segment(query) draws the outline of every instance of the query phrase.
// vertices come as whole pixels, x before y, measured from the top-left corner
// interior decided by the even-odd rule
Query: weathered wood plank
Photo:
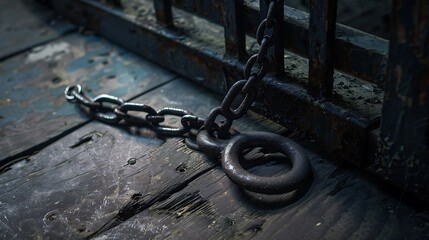
[[[0,91],[0,147],[1,151],[0,166],[20,154],[63,134],[88,120],[86,116],[76,114],[76,108],[70,104],[66,104],[63,94],[65,87],[70,84],[79,83],[84,85],[87,92],[91,90],[93,94],[110,93],[127,99],[160,85],[174,78],[176,75],[161,68],[97,37],[74,34],[45,45],[34,48],[30,51],[8,59],[0,64],[0,77],[2,84]]]
[[[308,150],[312,165],[314,176],[313,184],[308,192],[301,198],[294,202],[287,194],[283,196],[285,201],[276,204],[286,204],[281,207],[269,207],[276,201],[266,202],[250,200],[253,195],[249,195],[243,192],[226,177],[220,167],[216,167],[198,178],[182,190],[175,193],[165,200],[157,202],[147,209],[125,222],[100,235],[95,239],[241,239],[248,239],[252,238],[261,239],[427,239],[429,235],[429,211],[420,209],[415,209],[403,202],[383,193],[371,183],[348,171],[336,167],[325,159]],[[259,174],[277,166],[268,164],[262,169],[258,167]]]
[[[76,30],[76,26],[73,25],[59,17],[50,9],[41,3],[34,0],[16,0],[12,1],[8,0],[0,0],[0,60],[1,60],[35,46],[49,41]]]
[[[42,150],[36,155],[26,158],[12,166],[10,170],[0,175],[0,229],[6,229],[0,233],[1,238],[38,238],[67,239],[85,237],[100,229],[109,228],[143,210],[155,202],[165,198],[184,187],[196,177],[213,168],[217,164],[207,159],[204,155],[191,151],[184,146],[183,139],[179,138],[160,139],[148,130],[124,129],[108,126],[96,122],[92,122]],[[193,110],[195,114],[202,116],[219,103],[217,98],[204,89],[184,80],[175,80],[133,101],[148,104],[158,109],[165,106],[180,107]],[[244,131],[263,128],[278,132],[285,131],[282,127],[254,114],[250,114],[236,126],[238,130]],[[76,145],[83,137],[88,140]],[[168,123],[174,123],[174,119],[170,119]]]
[[[57,143],[46,148],[34,156],[16,165],[9,171],[0,176],[0,203],[1,214],[0,229],[7,229],[1,233],[2,238],[14,237],[20,239],[43,237],[54,239],[72,239],[81,238],[102,227],[128,201],[140,193],[144,194],[148,203],[160,195],[169,193],[200,172],[209,167],[210,162],[202,161],[196,161],[196,157],[190,157],[182,142],[177,139],[172,139],[164,141],[153,136],[131,136],[124,131],[97,123],[92,123],[70,134]],[[88,135],[92,136],[92,140],[85,144],[71,148],[79,139]],[[177,167],[184,164],[189,165],[185,174],[174,171]],[[135,165],[128,164],[129,159],[135,159]]]

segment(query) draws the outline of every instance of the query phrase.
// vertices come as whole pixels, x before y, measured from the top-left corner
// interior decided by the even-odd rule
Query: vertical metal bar
[[[274,71],[278,77],[284,76],[284,57],[283,36],[282,32],[283,27],[284,17],[284,0],[276,0],[277,4],[274,10],[275,14],[275,18],[274,18],[278,25],[279,30],[274,42],[273,48],[270,49],[267,54],[269,59],[273,59],[272,63]],[[260,0],[260,12],[261,20],[266,18],[269,4],[273,0]]]
[[[388,73],[383,107],[378,156],[374,166],[378,173],[395,184],[410,191],[424,199],[429,199],[429,0],[394,0],[392,8],[390,49],[389,50]]]
[[[173,19],[172,12],[171,1],[169,0],[154,0],[154,6],[156,18],[158,22],[159,23],[168,26],[173,26]]]
[[[223,0],[224,12],[223,11],[224,16],[225,26],[224,30],[225,34],[225,39],[226,53],[236,57],[240,60],[245,60],[246,56],[245,28],[244,23],[244,11],[243,13],[244,5],[244,0]]]
[[[334,55],[335,33],[337,9],[337,0],[310,0],[310,12],[309,35],[309,70],[308,93],[317,98],[323,98],[328,99],[332,96],[333,84],[334,62],[333,63]]]

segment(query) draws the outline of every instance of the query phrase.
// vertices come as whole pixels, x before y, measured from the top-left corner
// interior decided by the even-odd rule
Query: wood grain
[[[0,3],[0,60],[6,59],[8,57],[21,52],[25,50],[47,42],[57,38],[63,35],[77,30],[77,27],[68,22],[54,13],[54,11],[43,4],[33,0],[16,0],[12,1],[6,0],[2,0]]]
[[[156,202],[147,209],[114,228],[100,235],[96,239],[252,239],[410,239],[427,239],[429,235],[429,215],[428,211],[417,209],[387,195],[358,175],[336,167],[325,159],[307,149],[313,168],[313,182],[309,191],[302,198],[293,199],[293,194],[263,198],[265,201],[257,200],[258,196],[242,191],[227,178],[219,166],[200,176],[185,188],[175,193],[165,200]],[[273,165],[251,169],[260,173],[272,171]]]
[[[4,238],[36,238],[71,239],[87,237],[98,231],[102,232],[124,221],[157,202],[184,188],[197,177],[215,167],[217,163],[208,159],[203,155],[188,149],[181,138],[158,139],[150,130],[108,126],[97,122],[91,122],[30,157],[21,160],[0,176],[0,229],[6,229],[0,236]],[[152,105],[158,109],[162,106],[180,106],[192,110],[199,115],[207,112],[211,108],[219,104],[218,99],[206,90],[182,79],[173,81],[156,90],[142,96],[134,101]],[[272,130],[285,131],[280,125],[263,123],[269,121],[251,113],[244,122],[237,124],[236,128],[242,131],[249,129],[261,129],[263,124]],[[169,119],[169,123],[174,123],[174,119]]]
[[[159,67],[97,37],[74,34],[35,48],[29,51],[8,59],[0,63],[0,77],[2,84],[0,91],[0,146],[1,152],[0,165],[13,160],[17,154],[25,153],[30,154],[35,146],[42,145],[70,131],[86,122],[88,118],[79,112],[77,107],[67,103],[63,95],[66,85],[79,83],[84,86],[84,91],[94,95],[104,93],[108,93],[128,99],[163,84],[176,77],[176,75]]]
[[[216,161],[185,147],[182,138],[163,138],[144,128],[106,125],[89,119],[76,107],[65,102],[62,92],[67,84],[81,83],[88,94],[110,93],[137,102],[149,104],[157,109],[164,107],[182,107],[204,118],[213,106],[219,105],[220,97],[146,61],[97,37],[72,34],[0,62],[0,78],[2,82],[0,94],[0,165],[9,163],[8,167],[0,167],[0,239],[79,239],[84,238],[107,239],[377,239],[429,239],[429,214],[426,208],[420,208],[398,198],[383,191],[360,175],[337,167],[319,154],[311,151],[317,147],[301,139],[312,163],[313,179],[300,190],[292,193],[268,198],[242,191],[227,178]],[[17,53],[42,41],[49,41],[35,34],[40,29],[32,26],[40,20],[29,15],[26,23],[22,17],[16,23],[23,29],[14,28],[13,38],[0,41],[0,60],[2,52],[1,44],[17,41],[16,48],[3,56]],[[287,129],[251,112],[234,124],[234,128],[242,132],[260,130],[288,134]],[[265,175],[279,172],[289,168],[288,164],[270,161],[262,166],[250,168],[253,173]],[[251,155],[259,160],[278,159],[278,155]],[[24,0],[13,6],[35,10]],[[0,20],[5,16],[4,6],[13,1],[1,1]],[[178,119],[167,117],[168,124],[179,125]],[[61,35],[61,29],[46,35],[53,37]],[[0,21],[0,32],[5,21]]]

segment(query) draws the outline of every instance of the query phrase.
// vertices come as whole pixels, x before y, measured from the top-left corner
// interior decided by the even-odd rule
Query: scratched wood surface
[[[415,209],[385,194],[357,175],[336,167],[325,159],[308,150],[313,166],[314,179],[308,193],[298,200],[261,202],[256,201],[252,195],[246,195],[230,182],[216,163],[199,154],[187,149],[180,138],[159,139],[151,131],[116,128],[93,122],[55,143],[34,156],[18,163],[0,177],[1,195],[1,228],[7,229],[4,237],[28,238],[28,236],[58,238],[62,239],[92,237],[99,239],[161,239],[168,238],[193,239],[268,238],[317,239],[321,238],[394,239],[425,239],[429,233],[428,212]],[[204,115],[212,107],[218,104],[218,98],[184,80],[176,80],[134,100],[159,108],[165,106],[181,106],[193,110],[198,115]],[[251,113],[235,127],[242,131],[261,130],[266,129],[277,132],[284,132],[283,128]],[[279,168],[285,166],[268,164],[268,168]],[[272,209],[267,205],[273,203],[280,207]],[[90,141],[81,142],[84,137]],[[255,171],[265,172],[256,167]]]
[[[84,85],[84,90],[93,94],[109,93],[128,99],[165,83],[174,78],[176,75],[101,39],[94,36],[87,36],[76,33],[41,46],[36,47],[29,51],[0,62],[0,77],[2,84],[0,91],[0,146],[1,152],[0,165],[15,159],[17,154],[31,155],[34,151],[75,128],[89,119],[85,116],[77,114],[74,106],[67,104],[63,94],[66,85],[78,83]]]
[[[160,139],[148,130],[125,129],[112,127],[96,122],[91,122],[37,153],[13,165],[10,170],[0,174],[0,229],[4,230],[1,237],[30,238],[28,237],[59,239],[82,238],[101,230],[107,230],[184,187],[195,178],[214,167],[216,163],[207,159],[204,155],[191,151],[184,146],[183,139],[179,138]],[[157,108],[165,106],[179,106],[194,110],[194,114],[203,115],[219,103],[218,98],[201,88],[185,80],[176,80],[135,100],[149,104]],[[255,114],[250,114],[236,126],[239,131],[247,131],[253,129],[267,129],[271,131],[281,132],[285,129]],[[170,119],[170,123],[174,123],[174,119]]]
[[[220,167],[216,167],[201,175],[181,190],[176,192],[164,200],[157,201],[143,211],[118,226],[98,235],[94,239],[241,239],[399,239],[429,239],[429,214],[427,210],[416,209],[409,205],[388,195],[364,179],[349,171],[338,168],[324,158],[310,151],[307,144],[307,151],[311,161],[314,175],[312,185],[303,189],[310,189],[305,193],[294,193],[269,198],[243,192],[227,178]],[[265,166],[251,169],[256,174],[272,171],[282,166],[269,163]]]
[[[12,55],[35,46],[49,41],[76,30],[76,27],[55,14],[51,9],[39,2],[32,0],[0,0],[0,61]]]
[[[230,182],[216,162],[186,148],[181,138],[160,138],[149,130],[106,125],[89,119],[76,107],[65,102],[63,95],[64,87],[71,83],[80,83],[89,94],[109,93],[159,108],[167,106],[185,108],[200,116],[205,116],[211,108],[218,105],[220,98],[204,89],[96,37],[72,34],[22,53],[0,62],[0,152],[0,239],[80,239],[84,238],[105,239],[231,239],[239,238],[274,239],[429,239],[429,215],[426,208],[418,208],[403,200],[382,191],[359,175],[335,166],[325,158],[309,150],[317,148],[301,139],[311,159],[314,179],[299,192],[262,201],[257,196],[243,192]],[[253,113],[249,114],[236,123],[235,128],[240,131],[265,130],[289,135],[284,128]],[[270,162],[261,167],[251,168],[252,172],[262,175],[288,169],[287,165]],[[177,119],[167,118],[168,124],[178,124]]]

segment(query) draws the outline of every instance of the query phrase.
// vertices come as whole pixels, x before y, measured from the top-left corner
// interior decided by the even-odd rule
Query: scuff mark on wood
[[[173,199],[170,199],[167,201],[158,205],[150,210],[158,214],[167,214],[175,216],[176,218],[180,218],[190,214],[204,214],[209,216],[214,214],[209,203],[200,195],[198,191],[194,191],[196,192],[184,193]]]
[[[133,195],[128,203],[118,211],[116,215],[112,218],[100,228],[90,235],[84,239],[90,239],[96,237],[110,229],[120,224],[148,208],[157,202],[163,201],[169,197],[173,194],[180,191],[185,188],[188,184],[196,179],[200,176],[216,167],[212,166],[199,172],[195,175],[189,178],[170,186],[165,188],[165,190],[159,193],[155,196],[150,196],[137,193]]]
[[[103,134],[99,132],[91,132],[79,138],[73,145],[69,146],[69,148],[76,148],[82,145],[87,143],[91,144],[94,140],[95,139],[103,136]]]

